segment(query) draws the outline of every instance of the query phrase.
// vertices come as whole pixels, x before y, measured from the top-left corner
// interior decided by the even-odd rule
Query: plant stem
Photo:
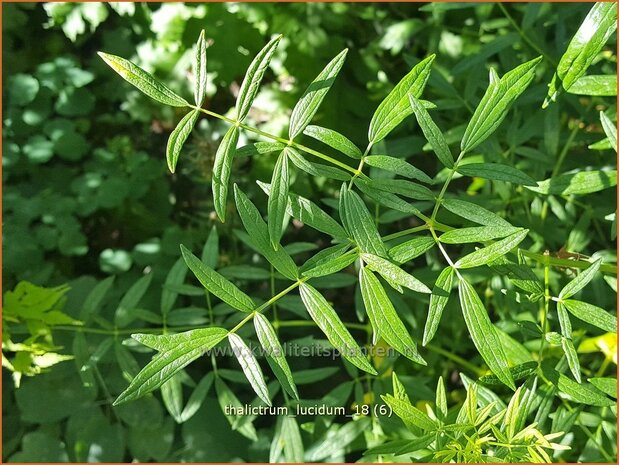
[[[457,355],[443,349],[432,344],[426,344],[425,347],[429,350],[445,357],[459,364],[473,373],[477,376],[481,376],[485,374],[485,371],[466,360],[462,358]]]
[[[450,172],[439,193],[438,197],[436,198],[436,202],[430,218],[432,223],[435,221],[436,217],[441,205],[447,189],[452,179],[455,174],[459,164],[464,156],[466,151],[462,151],[454,163],[454,166],[450,170]]]
[[[317,157],[329,162],[355,175],[359,174],[358,170],[356,170],[348,165],[320,152],[288,139],[284,138],[262,131],[256,128],[234,120],[215,112],[191,105],[189,106],[191,108],[224,121],[230,124],[244,129],[264,137],[296,148]]]

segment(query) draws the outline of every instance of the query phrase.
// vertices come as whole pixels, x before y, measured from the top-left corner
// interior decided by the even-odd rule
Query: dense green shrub
[[[616,28],[616,4],[587,6],[434,4],[422,5],[164,5],[159,8],[114,6],[115,20],[150,27],[151,37],[137,47],[140,67],[117,55],[131,56],[126,44],[92,40],[104,61],[139,90],[170,109],[132,93],[122,113],[87,117],[100,101],[124,102],[124,89],[95,62],[89,61],[108,85],[94,88],[91,74],[68,58],[14,73],[7,84],[7,183],[13,203],[2,206],[15,223],[6,230],[5,249],[23,269],[11,270],[11,278],[52,284],[81,275],[70,286],[47,290],[23,282],[4,299],[3,364],[22,386],[7,391],[5,404],[20,412],[3,418],[14,437],[6,445],[12,460],[205,461],[240,459],[259,461],[615,461],[616,447],[616,379],[609,376],[616,359],[615,157],[616,153],[614,54],[605,50]],[[72,41],[80,41],[87,25],[98,32],[112,19],[107,5],[49,5],[45,9]],[[170,132],[165,156],[172,175],[162,187],[162,162],[140,152],[143,143],[162,158],[162,145],[122,137],[130,129],[146,134],[136,121],[151,122],[156,131]],[[247,402],[253,406],[330,407],[318,415],[224,415]],[[122,230],[123,248],[92,243],[93,228],[82,217]],[[95,283],[71,256],[91,255],[98,249],[100,272],[119,275]],[[280,355],[281,343],[289,349],[323,350],[323,356]],[[217,22],[242,31],[233,39],[209,29]],[[70,105],[73,97],[86,102],[92,85],[93,107]],[[34,408],[43,396],[55,407],[43,413]],[[176,77],[189,75],[194,95]],[[109,140],[100,133],[107,126],[119,134]],[[142,68],[171,78],[167,85]],[[58,362],[48,373],[41,357]],[[374,16],[386,20],[388,28],[372,23]],[[25,234],[37,239],[16,247]],[[378,34],[360,33],[359,22]],[[248,53],[262,36],[266,45]],[[246,346],[266,352],[256,358]],[[229,59],[240,50],[245,60]],[[100,235],[115,238],[115,228]],[[229,345],[234,353],[216,352]]]

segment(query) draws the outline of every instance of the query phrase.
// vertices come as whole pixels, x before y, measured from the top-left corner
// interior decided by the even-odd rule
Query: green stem
[[[329,162],[355,175],[359,174],[358,171],[348,165],[320,152],[288,139],[277,136],[260,130],[256,128],[234,120],[212,111],[190,105],[191,108],[224,121],[230,124],[264,137],[298,149]]]
[[[450,171],[450,172],[439,193],[438,197],[436,198],[436,202],[430,218],[432,223],[434,223],[439,210],[448,187],[452,180],[461,161],[465,154],[465,151],[461,151],[459,155]]]
[[[429,350],[445,357],[467,369],[473,373],[477,376],[481,376],[485,374],[485,371],[478,367],[474,365],[465,359],[460,357],[457,355],[443,349],[432,344],[426,344],[425,347]]]
[[[519,249],[523,256],[530,258],[543,264],[547,260],[549,265],[552,266],[567,268],[587,269],[591,264],[591,262],[583,260],[579,260],[563,259],[529,251],[523,249]],[[600,271],[613,274],[617,274],[617,266],[612,264],[604,263],[600,266]]]

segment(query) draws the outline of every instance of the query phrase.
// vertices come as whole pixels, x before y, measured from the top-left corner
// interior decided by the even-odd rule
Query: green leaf
[[[475,267],[483,265],[493,261],[509,252],[524,240],[530,230],[527,229],[523,229],[505,238],[486,247],[477,250],[459,259],[455,264],[456,267],[462,269]]]
[[[279,35],[272,39],[255,57],[248,68],[243,81],[240,87],[236,103],[237,119],[240,123],[245,119],[258,92],[260,84],[264,74],[283,35]]]
[[[380,236],[373,219],[362,200],[357,193],[348,189],[344,183],[340,192],[344,208],[339,213],[343,217],[345,225],[349,225],[349,232],[362,251],[384,257],[388,255],[384,244]]]
[[[134,310],[148,289],[152,280],[153,274],[149,273],[141,278],[133,284],[120,301],[115,313],[114,323],[119,327],[125,327],[131,323],[136,317]]]
[[[385,206],[394,210],[412,214],[417,214],[421,212],[418,209],[414,207],[406,201],[391,193],[380,190],[375,183],[378,181],[369,178],[363,179],[358,177],[354,179],[354,183],[359,189],[361,191],[377,203]]]
[[[226,337],[228,331],[222,328],[213,327],[194,330],[172,335],[156,336],[144,334],[135,334],[131,336],[140,342],[145,341],[149,347],[154,348],[160,352],[140,372],[131,382],[128,388],[115,400],[114,405],[139,398],[156,389],[187,365],[213,347]]]
[[[184,107],[189,106],[189,103],[170,89],[158,81],[150,74],[145,71],[141,68],[127,60],[118,56],[101,52],[97,52],[99,56],[115,71],[124,79],[148,96],[157,101],[164,104],[179,107]]]
[[[288,200],[289,182],[289,176],[287,150],[283,150],[280,154],[277,160],[273,171],[268,203],[268,227],[271,243],[276,250],[278,249],[284,222]]]
[[[574,82],[567,92],[571,94],[595,96],[617,96],[617,76],[609,75],[590,75],[588,76],[583,76]]]
[[[387,280],[392,281],[413,291],[423,293],[431,293],[432,291],[423,283],[397,266],[387,260],[372,254],[364,253],[361,256],[371,270],[377,272]]]
[[[213,383],[214,377],[214,373],[209,371],[201,380],[192,392],[181,414],[181,422],[185,422],[195,415],[201,406]]]
[[[535,68],[543,57],[537,57],[511,70],[498,80],[492,79],[486,91],[468,124],[461,142],[461,151],[468,152],[489,137],[498,127],[504,119],[515,100],[525,91],[535,76]]]
[[[437,384],[435,399],[435,403],[439,416],[439,418],[444,419],[448,416],[448,408],[445,387],[443,377],[440,375]]]
[[[485,226],[483,227],[472,227],[452,230],[445,233],[440,236],[439,239],[442,243],[451,244],[459,244],[490,241],[491,240],[504,237],[514,233],[521,229],[510,226]]]
[[[421,255],[432,248],[435,244],[433,237],[423,236],[419,236],[390,248],[388,252],[390,258],[395,262],[401,264],[409,261]]]
[[[295,417],[285,416],[282,419],[280,441],[283,441],[284,459],[286,463],[302,463],[304,460],[304,449],[301,434]]]
[[[433,339],[439,324],[444,309],[448,301],[453,283],[454,269],[450,266],[443,269],[436,281],[430,299],[428,314],[424,330],[422,345],[426,345]]]
[[[609,407],[617,404],[608,398],[599,390],[591,384],[587,383],[578,383],[569,378],[556,370],[546,362],[542,362],[542,369],[544,376],[562,392],[570,397],[573,401],[587,405],[603,407]]]
[[[259,155],[267,154],[275,152],[279,152],[286,148],[285,144],[278,142],[256,142],[241,147],[237,149],[235,157],[243,157]]]
[[[244,312],[253,312],[255,305],[251,298],[239,289],[234,284],[206,265],[181,244],[181,251],[186,264],[203,286],[210,292],[234,308]]]
[[[526,378],[535,373],[538,367],[538,363],[534,361],[530,361],[511,367],[509,369],[513,379],[516,381]],[[495,375],[486,375],[479,378],[479,382],[489,385],[497,385],[502,384],[501,380]]]
[[[474,163],[461,166],[458,167],[457,171],[465,176],[476,177],[480,177],[486,179],[498,181],[502,181],[529,186],[536,186],[537,182],[529,176],[521,171],[508,165],[493,163]]]
[[[213,166],[212,181],[212,186],[213,198],[216,212],[222,222],[225,222],[228,191],[232,165],[239,136],[239,132],[237,126],[231,126],[227,131],[222,140],[217,150]]]
[[[234,407],[236,409],[242,409],[244,406],[233,392],[220,377],[215,377],[215,386],[217,398],[221,411],[225,414],[226,408],[230,406]],[[252,416],[247,417],[245,416],[241,417],[232,415],[224,415],[232,427],[232,429],[238,432],[252,441],[257,441],[258,439],[255,428],[252,422],[254,417]]]
[[[409,402],[398,399],[390,395],[381,395],[382,400],[389,405],[395,414],[405,422],[405,423],[414,425],[426,431],[435,431],[437,428],[437,424],[427,415]]]
[[[463,314],[466,324],[472,339],[480,354],[492,372],[506,385],[515,390],[514,382],[508,366],[508,361],[496,331],[492,323],[484,306],[474,288],[465,280],[460,277],[459,284],[459,296]]]
[[[99,282],[86,297],[81,309],[79,316],[79,320],[85,322],[98,313],[107,294],[113,285],[115,277],[111,276]],[[5,316],[6,314],[6,303],[5,305]]]
[[[386,155],[371,155],[364,158],[365,163],[371,166],[383,169],[400,175],[408,178],[420,180],[419,181],[431,184],[432,183],[432,179],[422,171],[412,165],[404,160]]]
[[[293,109],[290,120],[289,131],[289,138],[292,140],[301,133],[311,121],[342,67],[349,49],[344,49],[330,62],[326,66],[314,80],[306,90]]]
[[[602,262],[601,257],[592,263],[588,268],[579,273],[579,275],[567,284],[559,293],[559,299],[562,300],[568,299],[579,292],[581,290],[590,282],[598,271]]]
[[[246,230],[250,236],[250,240],[255,247],[282,275],[291,280],[297,280],[298,276],[298,270],[293,260],[284,249],[280,247],[277,251],[273,249],[269,238],[268,229],[258,210],[245,194],[244,194],[235,183],[234,188],[235,199],[238,212],[242,222]]]
[[[277,378],[287,392],[296,399],[300,398],[290,369],[286,359],[284,350],[281,345],[274,329],[267,318],[260,313],[256,313],[254,320],[254,325],[258,339],[265,352],[267,360]]]
[[[601,308],[585,302],[568,299],[561,302],[571,314],[583,321],[608,332],[617,333],[617,319],[615,315],[608,312]]]
[[[616,399],[617,397],[617,379],[608,377],[595,377],[589,379],[590,383],[598,389],[608,395]]]
[[[444,199],[441,204],[449,211],[461,217],[482,225],[493,226],[512,226],[508,222],[493,212],[472,202],[456,199]]]
[[[170,135],[167,146],[166,155],[169,170],[174,173],[179,156],[183,146],[194,127],[199,115],[198,110],[193,110],[184,116]]]
[[[342,181],[347,181],[352,177],[348,173],[336,167],[310,162],[303,157],[298,151],[291,147],[287,147],[288,155],[293,164],[298,168],[313,176],[319,176]]]
[[[363,155],[360,149],[356,145],[343,135],[333,130],[315,125],[310,125],[303,130],[304,134],[317,140],[337,150],[343,154],[355,159],[361,159]]]
[[[301,283],[300,288],[300,294],[304,305],[311,317],[327,337],[330,342],[341,354],[346,359],[358,368],[371,374],[376,375],[377,373],[367,360],[361,349],[340,319],[336,312],[321,294],[309,284]]]
[[[205,265],[213,269],[217,268],[217,264],[219,256],[219,238],[217,228],[213,226],[206,241],[202,251],[201,258]]]
[[[530,190],[543,194],[567,195],[572,194],[582,195],[600,191],[617,185],[617,170],[594,170],[592,171],[580,171],[559,175],[537,183],[537,187],[526,187]]]
[[[205,31],[202,29],[197,43],[193,69],[195,82],[194,91],[195,102],[197,107],[201,107],[204,101],[207,83],[207,65],[206,46]]]
[[[357,253],[349,253],[332,258],[318,263],[314,266],[303,272],[302,271],[303,276],[311,278],[314,277],[318,277],[330,275],[338,272],[352,264],[358,257]]]
[[[408,95],[411,94],[416,98],[420,97],[425,87],[427,81],[430,74],[431,66],[435,58],[434,54],[423,60],[415,66],[412,69],[394,88],[381,103],[376,110],[370,123],[368,134],[368,139],[371,145],[374,145],[385,137],[399,124],[408,116],[413,112],[410,103]]]
[[[581,383],[580,365],[577,353],[572,341],[572,340],[567,337],[563,336],[561,339],[561,344],[563,351],[565,354],[568,365],[575,379],[579,383]]]
[[[396,399],[405,401],[409,401],[409,398],[407,394],[404,386],[397,376],[396,372],[393,370],[392,375],[393,395]]]
[[[343,239],[347,238],[347,234],[340,224],[314,203],[306,198],[289,192],[286,207],[286,212],[294,218],[315,229],[331,236],[336,239]],[[260,188],[268,195],[270,195],[271,185],[257,181]]]
[[[360,285],[363,301],[371,323],[375,332],[380,336],[392,347],[397,351],[414,362],[424,365],[428,363],[418,354],[417,347],[403,323],[399,317],[392,303],[389,299],[384,289],[375,275],[366,267],[362,267],[360,271]]]
[[[507,275],[510,280],[513,284],[529,293],[536,295],[541,295],[544,293],[544,289],[540,280],[530,267],[528,265],[512,263],[504,257],[492,263],[491,268],[500,274]]]
[[[168,273],[161,294],[161,304],[160,306],[162,315],[167,315],[172,309],[179,293],[169,290],[169,286],[175,286],[180,285],[184,282],[187,270],[183,258],[179,258],[174,264]]]
[[[435,196],[431,190],[426,187],[407,180],[393,179],[389,180],[383,179],[367,179],[367,182],[370,187],[387,192],[400,195],[417,200],[422,200],[435,201]]]
[[[350,248],[351,244],[345,243],[341,243],[323,249],[311,257],[301,266],[300,271],[303,273],[316,267],[332,261],[333,260],[342,255]]]
[[[548,94],[543,106],[546,107],[550,101],[554,102],[561,89],[570,89],[575,82],[584,75],[587,69],[592,63],[607,41],[617,28],[617,7],[615,2],[599,2],[594,4],[568,46],[559,63],[555,74],[549,86]]]
[[[409,94],[410,104],[425,137],[430,144],[440,162],[448,168],[452,168],[454,165],[454,159],[442,132],[434,122],[425,108],[413,95]]]
[[[270,406],[272,405],[264,378],[260,367],[251,349],[245,343],[240,336],[234,333],[229,333],[228,338],[231,348],[252,388],[261,400]]]
[[[613,148],[617,153],[617,131],[616,124],[612,122],[604,112],[600,112],[600,118],[602,125],[603,129],[609,140]]]
[[[178,424],[182,422],[182,415],[183,403],[181,379],[181,372],[179,372],[163,384],[160,387],[163,402],[166,409]]]

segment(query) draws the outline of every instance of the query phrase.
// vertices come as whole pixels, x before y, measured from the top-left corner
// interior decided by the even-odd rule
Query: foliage
[[[18,407],[20,416],[6,419],[15,438],[4,449],[11,460],[198,461],[242,459],[252,461],[615,461],[616,445],[616,380],[608,376],[616,348],[616,278],[615,233],[616,139],[613,73],[616,58],[611,52],[617,5],[558,7],[548,4],[436,4],[420,5],[250,4],[134,6],[46,4],[51,20],[76,44],[114,21],[146,26],[150,37],[134,51],[111,34],[89,44],[114,71],[146,95],[130,94],[119,115],[66,115],[63,102],[92,83],[92,72],[73,67],[53,87],[42,71],[18,70],[10,79],[5,141],[12,150],[4,180],[20,207],[5,209],[17,220],[4,246],[43,226],[77,232],[81,240],[39,241],[15,248],[13,263],[29,264],[10,278],[60,282],[94,270],[59,267],[60,256],[92,256],[91,246],[100,252],[100,273],[118,274],[99,281],[84,277],[75,280],[52,343],[47,320],[45,350],[73,355],[78,370],[66,362],[11,389],[6,405]],[[73,133],[94,135],[73,169],[41,122],[17,130],[45,88],[59,117],[76,117]],[[92,244],[87,220],[101,217],[130,234],[120,249]],[[89,66],[108,83],[106,88],[91,86],[96,105],[123,103],[126,89],[89,56]],[[103,127],[146,134],[138,121],[161,121],[169,142],[102,137]],[[230,414],[229,409],[319,406],[344,409],[297,415]],[[39,193],[32,185],[50,186],[40,167],[55,169],[84,180],[70,192],[62,181]],[[44,415],[32,409],[40,392],[59,401]],[[23,282],[4,301],[25,291],[65,293],[67,286],[46,291]],[[134,153],[143,144],[167,164],[173,175],[163,178],[160,159]],[[6,327],[19,327],[30,314],[18,305]],[[115,202],[100,201],[106,181]],[[387,28],[375,30],[374,18],[386,20]],[[240,31],[234,38],[221,35],[227,27]],[[39,139],[45,150],[25,149]],[[73,218],[73,230],[57,218]],[[332,16],[347,17],[344,29]],[[179,77],[190,76],[191,92]],[[52,192],[50,204],[36,203]],[[48,428],[62,422],[62,434]],[[151,227],[137,226],[150,216]],[[47,313],[59,310],[47,301]]]

